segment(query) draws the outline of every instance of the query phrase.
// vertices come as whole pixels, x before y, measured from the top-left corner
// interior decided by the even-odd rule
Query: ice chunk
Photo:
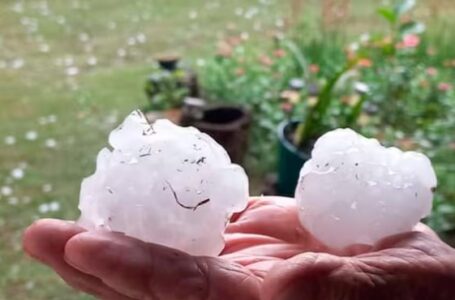
[[[425,155],[414,152],[403,152],[396,148],[386,148],[381,146],[377,140],[366,138],[349,129],[337,129],[322,136],[316,143],[312,152],[312,158],[304,164],[296,191],[296,199],[300,208],[299,213],[301,223],[318,239],[329,246],[340,249],[353,244],[365,244],[370,245],[387,236],[409,231],[423,218],[431,212],[433,192],[437,184],[436,176],[430,161]]]
[[[195,255],[218,255],[224,246],[223,233],[227,221],[233,213],[246,209],[248,197],[248,180],[242,168],[231,163],[226,151],[211,138],[192,127],[182,128],[166,120],[159,120],[150,125],[140,111],[135,111],[116,129],[110,133],[109,142],[113,149],[104,148],[98,154],[95,173],[82,182],[79,207],[82,215],[77,223],[88,229],[102,228],[123,233],[147,242],[157,243],[182,250]]]

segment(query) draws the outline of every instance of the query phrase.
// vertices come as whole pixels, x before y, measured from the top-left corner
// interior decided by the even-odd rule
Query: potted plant
[[[347,66],[327,79],[321,87],[315,88],[314,84],[310,84],[307,89],[296,89],[295,84],[291,84],[289,89],[282,93],[284,108],[288,113],[289,118],[280,124],[278,128],[278,134],[279,146],[277,190],[278,194],[286,196],[293,196],[298,179],[300,170],[305,161],[309,159],[315,141],[325,132],[336,127],[353,127],[361,112],[365,101],[368,90],[367,86],[359,82],[354,82],[352,86],[354,93],[349,94],[347,104],[342,101],[334,101],[333,91],[337,85],[352,75],[349,72],[355,64],[355,62],[348,62]],[[299,98],[305,99],[303,109],[296,109],[303,117],[299,119],[292,118],[295,114],[292,107],[297,107],[299,102]],[[338,106],[336,116],[332,116],[331,107]],[[290,104],[291,108],[286,108],[286,104]]]
[[[187,68],[183,68],[179,66],[180,57],[168,55],[157,58],[157,65],[154,66],[154,70],[149,76],[146,82],[145,89],[146,94],[149,101],[148,105],[143,109],[151,120],[160,117],[166,117],[177,123],[180,121],[180,109],[186,96],[197,97],[199,92],[196,73]]]

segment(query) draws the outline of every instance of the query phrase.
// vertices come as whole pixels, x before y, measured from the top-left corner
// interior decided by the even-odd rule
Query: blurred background
[[[450,0],[392,1],[356,0],[132,0],[128,1],[114,0],[2,0],[0,4],[0,299],[91,299],[69,289],[52,272],[24,257],[21,247],[21,235],[24,228],[36,219],[47,217],[74,219],[78,216],[77,204],[81,179],[94,171],[96,153],[107,143],[107,134],[132,110],[140,108],[152,119],[165,116],[184,125],[193,125],[211,134],[226,147],[233,160],[245,166],[252,181],[251,194],[293,194],[298,170],[307,157],[315,139],[328,130],[340,127],[350,127],[368,136],[377,138],[387,145],[424,152],[432,159],[440,182],[435,194],[433,215],[424,220],[450,242],[455,238],[455,66],[455,2]]]

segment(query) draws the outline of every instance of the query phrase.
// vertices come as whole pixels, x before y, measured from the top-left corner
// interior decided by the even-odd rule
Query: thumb
[[[65,252],[65,258],[68,263],[83,272],[99,278],[107,285],[118,292],[133,298],[142,299],[193,299],[197,300],[220,299],[257,299],[259,284],[258,280],[242,267],[228,262],[219,258],[195,257],[180,251],[155,244],[151,244],[118,234],[102,232],[86,232],[71,238],[66,245]],[[234,285],[237,289],[231,289]]]

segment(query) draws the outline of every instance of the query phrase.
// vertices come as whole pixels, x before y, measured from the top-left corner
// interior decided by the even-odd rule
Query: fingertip
[[[84,229],[76,225],[63,220],[51,219],[40,219],[31,224],[24,232],[22,237],[23,249],[28,255],[45,263],[51,263],[56,256],[63,254],[63,250],[66,243],[71,237],[84,231]]]
[[[109,241],[106,240],[107,238],[96,232],[89,231],[76,235],[69,239],[65,246],[64,253],[64,258],[67,263],[76,268],[84,272],[88,271],[86,266],[97,260],[98,253],[105,250],[109,245]]]
[[[67,263],[79,270],[96,276],[103,276],[112,271],[116,266],[121,266],[120,262],[124,263],[132,255],[137,256],[144,253],[145,244],[141,241],[128,237],[120,233],[97,230],[94,231],[87,231],[80,234],[76,235],[69,239],[64,248],[64,258]]]

